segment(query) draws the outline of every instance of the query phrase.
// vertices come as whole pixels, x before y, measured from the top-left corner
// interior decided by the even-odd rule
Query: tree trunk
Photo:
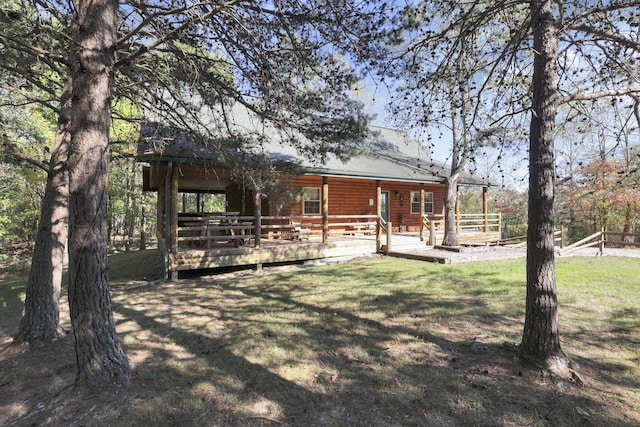
[[[556,68],[557,40],[555,22],[553,17],[551,0],[531,0],[531,22],[534,38],[534,65],[532,115],[530,129],[528,227],[526,313],[521,349],[527,357],[544,364],[553,371],[560,373],[568,367],[568,360],[560,347],[558,322],[554,250],[554,179],[555,171],[554,148],[554,132],[557,107],[557,72]]]
[[[622,241],[626,243],[635,243],[635,238],[632,234],[632,227],[634,212],[635,214],[632,204],[629,202],[627,202],[626,207],[625,214],[623,231],[624,235],[623,236]]]
[[[47,342],[55,340],[64,334],[59,327],[59,303],[65,252],[68,234],[68,215],[69,181],[67,164],[70,139],[71,79],[66,80],[61,97],[61,106],[53,148],[50,161],[45,190],[43,197],[39,225],[35,243],[31,266],[26,292],[24,310],[15,342]]]
[[[72,33],[74,49],[73,66],[72,136],[69,163],[70,168],[69,287],[69,303],[78,367],[76,385],[96,385],[112,382],[128,383],[130,376],[130,367],[116,334],[108,285],[107,258],[108,239],[107,232],[107,195],[109,127],[111,114],[112,66],[115,59],[113,47],[117,36],[117,0],[76,0],[76,18]]]
[[[456,224],[456,212],[457,186],[458,174],[455,174],[447,178],[446,182],[444,206],[445,206],[445,226],[444,235],[442,243],[443,246],[458,246],[458,242]]]

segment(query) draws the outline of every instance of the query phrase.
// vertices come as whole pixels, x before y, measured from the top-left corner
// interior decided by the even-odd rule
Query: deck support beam
[[[261,195],[257,190],[254,194],[254,212],[255,220],[254,224],[255,244],[255,248],[260,248],[261,242],[262,227],[261,220]]]
[[[322,203],[321,207],[322,221],[322,241],[325,245],[328,241],[329,237],[329,229],[328,206],[329,192],[328,177],[324,176],[322,178]]]
[[[157,223],[156,232],[159,250],[161,251],[163,258],[163,276],[165,280],[168,278],[169,270],[169,246],[168,237],[170,230],[169,224],[167,220],[167,212],[169,208],[169,195],[168,197],[170,178],[169,171],[172,165],[170,162],[169,166],[159,170],[160,172],[164,171],[164,177],[159,172],[158,183],[157,212]]]
[[[425,226],[424,222],[425,212],[424,206],[425,204],[425,197],[424,184],[421,184],[420,193],[420,215],[419,226],[420,240],[424,242]]]
[[[381,180],[376,180],[376,214],[377,218],[376,223],[376,252],[379,252],[381,249],[381,235],[382,231],[381,228],[382,218],[381,199],[382,195],[381,184]]]
[[[392,251],[392,222],[390,221],[388,222],[387,223],[386,244],[386,254],[387,254]]]
[[[163,253],[167,251],[166,238],[167,234],[166,217],[166,212],[167,208],[166,204],[167,196],[167,183],[170,179],[166,176],[168,172],[167,172],[166,168],[161,169],[165,172],[165,177],[160,176],[158,179],[157,202],[157,218],[156,235],[159,247]]]
[[[456,230],[456,234],[459,235],[461,231],[460,214],[460,192],[458,188],[456,191],[455,212]]]
[[[174,167],[170,164],[168,175],[170,174],[170,183],[169,188],[170,198],[170,204],[168,212],[170,228],[169,237],[169,252],[174,255],[178,253],[178,206],[179,168]],[[169,267],[170,278],[172,281],[178,279],[178,272],[171,264]]]

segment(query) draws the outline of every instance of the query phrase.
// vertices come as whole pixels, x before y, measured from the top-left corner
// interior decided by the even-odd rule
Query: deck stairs
[[[413,233],[408,232],[404,233],[393,233],[391,243],[393,253],[394,252],[409,252],[423,250],[428,248],[426,241],[421,241],[418,233]],[[382,244],[384,252],[386,252],[386,236],[383,235]]]

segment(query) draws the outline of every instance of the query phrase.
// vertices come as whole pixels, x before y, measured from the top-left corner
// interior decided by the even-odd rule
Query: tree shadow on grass
[[[616,311],[610,317],[608,324],[597,327],[586,327],[561,334],[566,342],[579,342],[582,347],[590,349],[596,349],[602,354],[606,361],[598,360],[577,354],[570,356],[573,361],[577,363],[580,368],[587,368],[593,375],[598,377],[602,382],[634,390],[640,390],[640,380],[638,367],[640,363],[640,326],[637,325],[638,321],[631,320],[624,314],[619,318]],[[626,360],[619,355],[626,352],[635,352],[635,357]]]
[[[465,313],[464,303],[457,301],[433,301],[421,294],[399,290],[355,304],[354,310],[305,302],[298,294],[308,295],[307,285],[300,285],[290,278],[290,283],[236,286],[233,282],[189,283],[139,292],[132,300],[148,302],[120,301],[113,306],[122,318],[121,326],[135,318],[141,329],[170,342],[177,350],[149,350],[147,342],[140,340],[126,344],[130,353],[152,352],[147,361],[140,363],[137,377],[152,386],[160,372],[190,400],[205,399],[215,402],[216,422],[222,424],[267,425],[270,419],[289,425],[484,425],[509,424],[575,425],[593,422],[614,425],[633,425],[611,413],[599,402],[571,391],[548,387],[537,371],[527,371],[519,365],[512,350],[496,344],[488,344],[472,350],[471,336],[456,341],[429,330],[430,324],[405,323],[407,319],[441,309]],[[162,315],[157,309],[159,303],[166,304],[171,314]],[[131,408],[128,417],[147,416]],[[149,298],[158,298],[153,309],[148,303]],[[576,412],[576,407],[587,408],[588,414]],[[149,359],[155,360],[150,370]],[[167,384],[165,394],[172,390]]]
[[[216,394],[235,397],[239,402],[256,399],[256,396],[263,396],[281,406],[299,409],[314,407],[320,400],[317,394],[279,376],[261,366],[233,353],[229,348],[237,337],[213,337],[200,333],[182,329],[175,323],[168,333],[166,324],[133,308],[116,302],[114,308],[122,317],[138,319],[143,329],[153,332],[157,335],[170,338],[171,342],[181,348],[177,351],[154,350],[153,359],[159,361],[172,361],[178,368],[169,376],[174,378],[177,384],[166,384],[170,388],[178,387],[182,389],[181,393],[191,393],[193,398],[203,399],[203,396],[198,396],[196,385],[208,380],[207,376],[213,375],[219,378],[228,376],[232,378],[209,385],[217,389]],[[236,414],[229,414],[226,421],[239,423],[246,421],[250,414],[245,414],[236,408]],[[288,416],[291,421],[299,420],[304,417],[304,411],[290,411]],[[180,359],[176,361],[176,354],[181,354]],[[136,348],[136,344],[128,344],[129,347]],[[186,369],[179,369],[180,365]]]
[[[386,285],[407,280],[401,273],[376,271],[376,278],[368,283],[356,283],[351,294],[315,286],[318,276],[348,286],[362,276],[351,266],[339,276],[329,269],[241,281],[193,280],[134,290],[113,286],[113,304],[120,336],[135,369],[134,386],[129,390],[111,390],[102,397],[103,401],[87,400],[84,410],[64,415],[61,408],[48,409],[24,422],[56,420],[67,425],[222,425],[361,426],[526,425],[637,425],[638,418],[630,419],[608,407],[605,400],[596,399],[571,386],[556,388],[536,370],[521,366],[513,349],[494,342],[475,344],[472,340],[479,334],[515,328],[509,313],[486,315],[489,310],[482,292],[463,298],[443,297],[435,293],[413,291],[411,287]],[[22,387],[25,361],[18,356],[0,361],[0,373],[13,372],[8,385],[2,385],[1,394],[9,388]],[[65,365],[51,359],[47,369],[36,372],[40,384],[71,370],[68,356]],[[54,400],[43,392],[37,396],[48,407]],[[6,394],[6,404],[21,404],[10,394]],[[128,395],[126,400],[118,399],[117,393]],[[100,413],[101,404],[112,409]],[[634,382],[627,378],[625,385],[634,386]],[[73,404],[59,401],[60,407]],[[612,368],[603,362],[602,369]]]

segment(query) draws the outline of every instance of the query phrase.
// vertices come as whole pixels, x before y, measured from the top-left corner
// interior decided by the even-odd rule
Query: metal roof
[[[214,117],[214,113],[205,110],[198,113],[202,118],[198,121],[204,124],[204,136],[197,138],[174,127],[151,121],[146,122],[142,127],[138,145],[138,161],[156,163],[174,162],[216,167],[226,167],[225,160],[227,154],[242,150],[295,164],[304,174],[313,175],[425,183],[443,183],[450,172],[447,165],[430,159],[429,153],[417,141],[410,138],[406,132],[382,127],[370,126],[368,135],[364,142],[357,147],[359,153],[344,161],[329,153],[323,161],[308,158],[288,142],[289,135],[238,107],[233,107],[233,116],[222,127]],[[459,185],[486,186],[491,185],[488,181],[467,173],[459,178]]]

